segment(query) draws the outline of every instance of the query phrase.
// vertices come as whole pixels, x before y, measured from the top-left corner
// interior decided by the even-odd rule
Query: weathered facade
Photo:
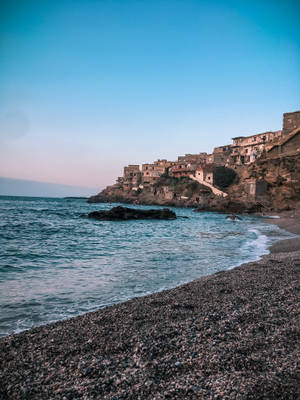
[[[215,165],[220,166],[227,165],[230,161],[230,156],[232,152],[232,146],[230,145],[227,145],[223,146],[215,147],[212,156],[212,161]]]
[[[152,184],[162,175],[167,172],[170,167],[177,163],[170,161],[165,160],[167,159],[163,159],[161,160],[159,159],[153,163],[149,163],[145,164],[142,165],[142,185],[144,186],[148,186]]]
[[[138,189],[139,185],[141,182],[141,172],[139,166],[140,165],[129,165],[125,167],[124,168],[123,178],[122,182],[123,188],[125,191],[136,190]]]
[[[207,160],[212,160],[212,155],[208,155],[207,153],[203,152],[204,153],[194,154],[187,154],[184,156],[179,156],[177,162],[172,164],[174,165],[169,170],[170,175],[177,178],[183,177],[187,177],[191,175],[195,175],[195,172],[198,165],[207,163]]]
[[[229,164],[239,165],[248,164],[252,163],[259,157],[263,154],[266,144],[271,142],[277,138],[281,136],[282,132],[281,130],[277,131],[271,131],[253,135],[248,137],[244,137],[242,136],[233,138],[233,143],[231,147],[232,151],[230,158]]]
[[[300,152],[300,125],[299,127],[295,129],[289,134],[284,136],[278,141],[268,148],[267,152],[267,156],[288,155],[298,153]]]
[[[185,154],[185,156],[178,156],[178,164],[187,164],[185,163],[192,164],[196,164],[196,165],[200,163],[207,162],[207,158],[210,156],[205,152],[201,152],[203,153],[193,154]]]
[[[212,164],[199,164],[196,169],[195,174],[195,176],[198,180],[209,183],[212,185],[213,185],[213,177],[214,165]]]
[[[174,166],[169,170],[170,177],[171,176],[177,178],[185,177],[189,177],[190,175],[195,173],[196,167],[196,166],[189,164],[182,164]]]
[[[297,112],[284,113],[283,116],[283,128],[282,132],[283,136],[290,134],[293,131],[297,128],[300,127],[300,111],[295,111]]]
[[[245,189],[249,196],[251,198],[254,200],[258,200],[262,197],[266,195],[268,186],[267,182],[263,180],[251,179],[249,179],[245,184]]]

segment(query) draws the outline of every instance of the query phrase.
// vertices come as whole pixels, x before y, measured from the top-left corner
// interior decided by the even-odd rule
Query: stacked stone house
[[[229,160],[229,164],[240,165],[249,164],[253,162],[262,155],[265,149],[266,144],[271,142],[282,135],[282,131],[280,130],[274,132],[272,131],[257,134],[247,137],[236,137],[232,139],[233,143],[231,146],[231,152]]]
[[[297,128],[300,128],[300,111],[283,114],[283,129],[281,130],[264,132],[246,137],[242,136],[234,137],[231,145],[216,147],[213,152],[213,163],[216,165],[223,165],[231,167],[250,164],[263,155],[268,156],[268,152],[274,154],[279,152],[292,151],[300,144],[297,144],[298,139]]]
[[[150,163],[142,164],[142,177],[141,188],[149,186],[155,183],[155,181],[159,179],[161,175],[165,174],[169,169],[169,168],[175,164],[175,162],[169,161],[165,159],[160,160],[160,159],[152,163]]]
[[[195,177],[200,181],[206,182],[212,185],[213,185],[214,177],[214,165],[211,163],[204,163],[198,165],[195,172]]]
[[[127,191],[134,190],[138,190],[138,188],[141,182],[141,173],[139,165],[129,165],[125,167],[124,166],[124,170],[122,182],[123,190]]]
[[[137,165],[129,165],[125,167],[123,177],[117,179],[117,183],[126,191],[142,189],[153,185],[163,174],[167,173],[171,176],[178,178],[185,177],[192,177],[212,185],[214,180],[213,171],[215,166],[225,166],[233,168],[253,163],[258,158],[262,156],[269,157],[300,152],[300,111],[283,114],[283,129],[276,131],[269,131],[245,137],[243,136],[233,137],[233,144],[216,147],[212,154],[202,153],[179,156],[177,161],[169,161],[165,159],[158,160],[152,163],[142,164],[142,169]],[[257,190],[251,189],[251,193]]]
[[[187,154],[184,156],[178,156],[178,160],[175,164],[169,171],[170,175],[177,178],[184,177],[188,177],[192,175],[195,176],[198,166],[212,163],[212,156],[204,152],[197,154]]]

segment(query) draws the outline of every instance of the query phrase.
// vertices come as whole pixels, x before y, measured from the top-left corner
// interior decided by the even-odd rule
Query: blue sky
[[[0,0],[0,176],[102,188],[121,174],[124,164],[150,162],[158,158],[174,159],[185,153],[211,152],[213,147],[231,142],[231,137],[281,129],[283,112],[300,110],[300,6],[298,1],[250,1],[133,0]]]

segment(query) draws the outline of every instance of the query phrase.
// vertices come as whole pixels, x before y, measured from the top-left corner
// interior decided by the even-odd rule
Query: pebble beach
[[[204,277],[173,289],[138,298],[78,317],[32,329],[0,339],[1,364],[0,371],[0,399],[115,399],[296,399],[300,398],[299,361],[299,296],[300,242],[299,238],[281,241],[272,246],[270,254],[262,257],[260,261],[249,263],[233,269]],[[296,234],[300,234],[300,221],[298,215],[286,215],[279,219],[270,221]]]

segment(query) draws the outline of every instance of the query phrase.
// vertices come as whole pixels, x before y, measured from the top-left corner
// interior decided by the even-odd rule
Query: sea
[[[243,216],[241,221],[229,221],[225,215],[208,212],[198,213],[189,208],[172,208],[179,218],[173,220],[98,221],[80,216],[95,210],[106,210],[120,204],[88,204],[85,199],[41,198],[0,196],[0,336],[12,334],[47,323],[72,317],[130,299],[171,288],[191,281],[203,276],[232,268],[246,262],[258,260],[262,254],[268,254],[268,246],[280,239],[292,236],[274,225],[267,224],[259,217]],[[156,206],[134,206],[141,208],[161,208]]]

